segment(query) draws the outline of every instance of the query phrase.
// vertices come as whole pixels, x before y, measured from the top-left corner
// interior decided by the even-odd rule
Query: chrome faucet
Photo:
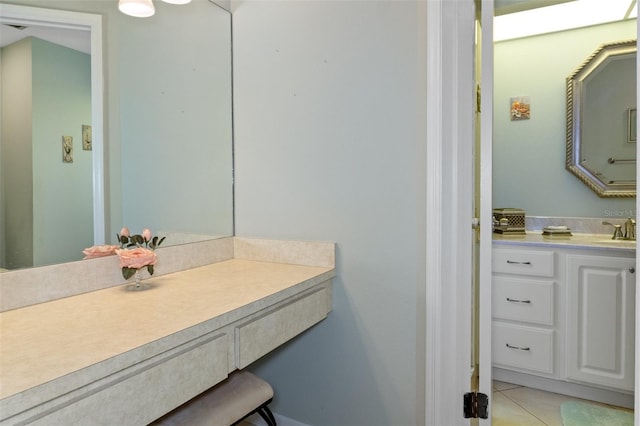
[[[615,224],[605,221],[602,222],[603,225],[610,225],[614,227],[614,230],[612,238],[614,240],[636,240],[636,221],[629,217],[624,224],[624,233],[622,229],[623,225],[619,224]]]
[[[624,235],[624,239],[631,240],[636,240],[636,221],[633,219],[629,217],[627,221],[626,220],[624,228],[625,230]]]

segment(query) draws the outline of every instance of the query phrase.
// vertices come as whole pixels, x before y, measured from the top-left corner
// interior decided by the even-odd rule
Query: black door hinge
[[[488,419],[488,396],[485,394],[477,392],[470,392],[464,394],[464,418],[477,418]]]

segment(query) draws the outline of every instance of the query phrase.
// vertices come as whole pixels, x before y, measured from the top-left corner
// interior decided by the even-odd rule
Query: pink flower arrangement
[[[125,279],[129,279],[139,270],[145,267],[151,276],[154,272],[154,266],[158,260],[154,249],[159,247],[166,237],[153,237],[149,228],[144,228],[141,234],[131,235],[128,227],[123,227],[117,236],[121,248],[114,251],[119,257],[122,274]]]
[[[155,252],[149,249],[142,247],[135,247],[137,248],[126,250],[128,249],[121,249],[115,250],[116,254],[120,257],[120,268],[140,269],[144,267],[156,265],[157,260],[157,256]]]
[[[94,245],[94,246],[87,248],[82,251],[85,256],[84,259],[92,259],[116,254],[116,250],[121,246],[115,245]]]

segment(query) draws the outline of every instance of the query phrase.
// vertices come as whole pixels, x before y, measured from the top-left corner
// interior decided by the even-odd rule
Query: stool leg
[[[277,426],[276,420],[275,419],[271,411],[267,405],[267,404],[262,405],[257,411],[260,416],[264,419],[268,426]]]

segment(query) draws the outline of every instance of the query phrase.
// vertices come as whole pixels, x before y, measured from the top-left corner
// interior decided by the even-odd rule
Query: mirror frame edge
[[[633,39],[620,40],[622,41],[604,43],[597,47],[595,51],[584,60],[566,79],[566,158],[565,167],[599,196],[603,198],[629,198],[636,197],[637,192],[636,187],[637,183],[619,185],[619,189],[612,188],[596,177],[594,172],[580,164],[579,158],[581,141],[581,130],[580,125],[582,121],[581,94],[583,79],[608,57],[613,53],[606,54],[598,62],[593,61],[608,50],[622,49],[637,52],[637,40]],[[624,54],[625,52],[616,53],[612,54]]]
[[[42,25],[80,30],[90,31],[91,55],[91,102],[92,124],[93,170],[92,178],[93,192],[93,227],[94,245],[104,244],[106,237],[105,182],[104,174],[105,170],[104,157],[104,89],[102,23],[102,15],[83,12],[70,11],[9,4],[0,4],[0,23],[7,22]]]

